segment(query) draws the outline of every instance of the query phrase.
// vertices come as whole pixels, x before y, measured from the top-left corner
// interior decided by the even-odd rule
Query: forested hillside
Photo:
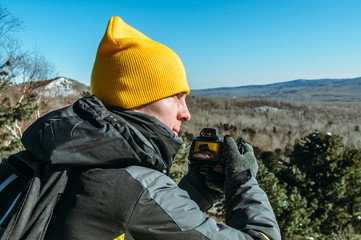
[[[241,137],[245,139],[249,142],[266,150],[273,150],[278,148],[286,151],[294,144],[296,139],[299,139],[316,130],[321,131],[328,132],[342,136],[345,145],[361,148],[361,122],[360,118],[361,114],[361,102],[288,102],[261,100],[253,100],[238,98],[215,98],[189,97],[187,101],[192,117],[191,121],[183,125],[182,131],[194,134],[198,134],[202,127],[213,127],[218,129],[222,133],[229,133],[236,137]]]
[[[192,98],[187,99],[192,116],[192,120],[184,125],[182,135],[184,139],[183,147],[176,158],[171,176],[177,181],[183,176],[187,168],[187,155],[192,138],[198,135],[202,127],[209,127],[218,129],[222,136],[230,133],[236,140],[242,138],[253,145],[259,166],[258,181],[261,186],[267,193],[280,225],[282,234],[284,239],[360,239],[361,229],[361,144],[360,120],[361,108],[361,102],[349,103],[304,103],[222,98]],[[215,217],[220,221],[224,221],[224,207],[222,204],[210,210],[208,214]]]

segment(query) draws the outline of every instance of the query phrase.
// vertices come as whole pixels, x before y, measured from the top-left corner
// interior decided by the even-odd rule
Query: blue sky
[[[88,85],[98,45],[105,31],[109,18],[113,16],[120,16],[127,23],[151,38],[173,49],[181,58],[186,68],[190,89],[196,89],[220,87],[229,87],[280,82],[297,79],[340,78],[361,77],[361,0],[268,0],[208,1],[170,0],[158,1],[134,0],[100,1],[48,0],[0,0],[0,4],[24,22],[24,29],[16,34],[23,42],[26,49],[38,48],[43,55],[53,64],[58,75],[74,79]]]

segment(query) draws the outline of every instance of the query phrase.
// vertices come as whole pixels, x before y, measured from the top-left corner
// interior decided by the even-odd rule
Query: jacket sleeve
[[[280,230],[272,208],[265,192],[259,186],[256,179],[252,177],[250,171],[249,170],[235,174],[226,178],[225,186],[226,198],[226,224],[231,227],[238,229],[252,236],[256,239],[281,239]]]
[[[267,228],[261,229],[262,233],[258,232],[259,228],[257,228],[253,231],[252,224],[245,226],[244,231],[224,224],[217,224],[214,219],[206,217],[195,202],[190,199],[186,191],[179,188],[170,178],[163,174],[158,172],[143,172],[141,175],[139,171],[133,172],[129,172],[143,187],[143,191],[134,209],[126,230],[125,239],[196,239],[210,239],[214,240],[225,239],[235,240],[252,239],[267,239],[266,235],[273,236],[272,233],[266,232]],[[236,226],[243,226],[243,223],[248,221],[235,220],[237,214],[241,219],[246,215],[234,209],[235,214],[230,215],[230,222]],[[271,225],[274,223],[267,223],[265,218],[257,217],[254,221],[254,226],[265,226]],[[238,205],[230,204],[231,208]]]

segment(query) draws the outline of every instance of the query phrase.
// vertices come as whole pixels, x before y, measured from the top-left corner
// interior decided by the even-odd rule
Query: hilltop
[[[49,80],[38,82],[35,83],[33,87],[37,93],[43,96],[43,97],[52,98],[57,98],[55,97],[64,98],[77,97],[81,96],[84,91],[89,91],[89,87],[75,80],[63,77],[56,77],[56,78]]]
[[[361,101],[361,77],[356,78],[346,79],[325,79],[307,80],[301,79],[264,85],[251,85],[235,87],[219,88],[192,90],[190,94],[191,96],[200,97],[230,97],[254,99],[262,99],[282,101],[303,102],[331,102],[335,101],[342,102],[356,102]]]

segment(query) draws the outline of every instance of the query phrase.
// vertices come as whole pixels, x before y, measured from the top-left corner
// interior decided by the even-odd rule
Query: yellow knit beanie
[[[106,32],[98,48],[97,54],[92,72],[91,81],[91,92],[97,96],[104,104],[130,109],[136,107],[164,98],[183,92],[189,93],[189,89],[183,64],[179,58],[172,50],[165,46],[148,38],[137,30],[128,25],[119,17],[112,17],[109,22]]]

